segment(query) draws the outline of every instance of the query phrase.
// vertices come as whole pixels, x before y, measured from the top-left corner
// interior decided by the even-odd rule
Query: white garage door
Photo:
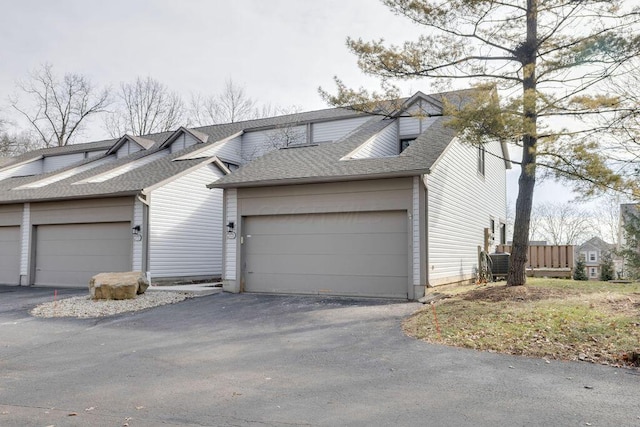
[[[131,267],[131,253],[132,241],[130,224],[126,221],[116,223],[42,225],[38,226],[36,232],[36,260],[35,285],[56,285],[87,286],[90,278],[94,275],[101,272],[108,272],[129,271]]]
[[[245,292],[265,292],[346,295],[407,298],[408,280],[408,232],[406,211],[362,212],[326,214],[286,215],[247,217],[244,224],[244,264]]]
[[[16,226],[2,226],[0,229],[0,284],[4,284],[15,285],[19,283],[20,248],[20,227]]]

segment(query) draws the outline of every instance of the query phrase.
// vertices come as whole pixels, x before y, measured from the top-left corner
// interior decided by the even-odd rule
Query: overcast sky
[[[74,72],[88,76],[95,85],[117,87],[120,82],[131,82],[138,76],[151,76],[188,99],[191,93],[211,94],[220,92],[227,78],[246,89],[248,95],[262,103],[281,107],[298,106],[304,111],[327,108],[318,95],[317,87],[334,90],[333,76],[338,75],[348,86],[376,88],[376,81],[363,75],[358,68],[354,57],[345,46],[347,36],[369,40],[381,38],[396,43],[415,38],[422,30],[408,21],[394,15],[377,0],[118,0],[99,1],[89,0],[18,0],[4,2],[0,16],[0,51],[3,59],[0,66],[0,117],[12,117],[5,99],[15,91],[16,80],[26,78],[30,72],[44,63],[52,64],[56,73]],[[567,199],[567,192],[557,185],[547,185],[536,192],[535,201]],[[107,136],[99,119],[92,123],[86,135],[87,140],[97,140]],[[432,91],[427,81],[411,81],[402,85],[404,92]],[[514,202],[517,195],[517,170],[509,173],[508,198]]]

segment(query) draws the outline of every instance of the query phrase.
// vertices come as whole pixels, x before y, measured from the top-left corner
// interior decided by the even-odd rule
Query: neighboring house
[[[585,261],[585,271],[589,280],[600,280],[602,268],[603,254],[610,253],[612,256],[615,249],[615,244],[610,244],[597,237],[593,237],[581,245],[575,247],[576,260],[580,258]]]
[[[138,270],[150,272],[152,279],[218,279],[222,273],[223,208],[221,190],[209,190],[206,185],[228,174],[242,164],[280,146],[304,143],[329,143],[346,135],[372,118],[350,110],[335,108],[285,116],[189,129],[181,128],[175,131],[139,137],[126,135],[118,139],[38,150],[21,155],[0,167],[0,284],[63,286],[86,286],[90,277],[99,272]]]
[[[273,151],[210,184],[211,188],[224,188],[225,223],[223,276],[225,289],[235,291],[369,296],[416,299],[423,295],[426,287],[471,280],[475,277],[478,265],[478,247],[482,247],[486,228],[493,228],[495,238],[506,222],[506,170],[511,167],[506,146],[496,141],[479,147],[466,143],[446,126],[447,118],[442,116],[444,97],[453,102],[463,102],[468,90],[432,95],[418,93],[406,101],[404,109],[392,115],[371,117],[352,132],[332,143],[315,143],[289,147]],[[504,231],[499,239],[504,243]]]

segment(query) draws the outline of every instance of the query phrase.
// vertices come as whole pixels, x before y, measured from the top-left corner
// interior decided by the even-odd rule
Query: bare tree
[[[537,221],[536,234],[531,237],[540,240],[545,240],[551,244],[556,245],[572,245],[577,244],[590,237],[599,234],[599,230],[595,228],[593,220],[588,211],[579,207],[573,203],[560,203],[548,202],[535,206],[532,213],[532,222]]]
[[[61,80],[52,71],[53,67],[49,64],[45,64],[32,73],[28,81],[24,82],[18,82],[17,86],[29,100],[25,106],[19,97],[10,98],[11,106],[28,120],[44,146],[65,146],[73,142],[81,131],[87,119],[96,114],[104,112],[109,104],[110,94],[109,89],[97,90],[85,76],[73,73],[66,73]]]
[[[176,92],[170,92],[166,86],[151,77],[143,78],[139,77],[132,83],[121,83],[120,90],[117,95],[118,101],[116,110],[106,118],[104,124],[106,129],[112,137],[119,137],[126,133],[137,135],[142,135],[172,130],[179,126],[184,119],[186,110],[181,98]]]
[[[279,115],[288,114],[288,110],[292,110],[294,108],[282,108],[268,104],[260,104],[254,99],[249,96],[244,88],[238,85],[230,79],[227,79],[222,93],[206,96],[200,94],[192,95],[189,109],[190,125],[197,126],[226,123],[233,123],[241,121],[257,119]]]
[[[600,235],[605,242],[619,244],[621,230],[620,229],[620,205],[628,201],[620,196],[620,194],[615,193],[606,195],[598,199],[594,213],[595,218],[599,226]]]

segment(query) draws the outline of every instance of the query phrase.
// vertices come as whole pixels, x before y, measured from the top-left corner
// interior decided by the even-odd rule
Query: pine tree
[[[586,272],[586,264],[585,260],[581,257],[577,260],[575,267],[573,275],[573,279],[575,280],[584,281],[588,280],[588,278]]]
[[[608,251],[603,251],[601,257],[601,264],[600,281],[609,281],[614,279],[614,267],[613,263],[612,254]]]

